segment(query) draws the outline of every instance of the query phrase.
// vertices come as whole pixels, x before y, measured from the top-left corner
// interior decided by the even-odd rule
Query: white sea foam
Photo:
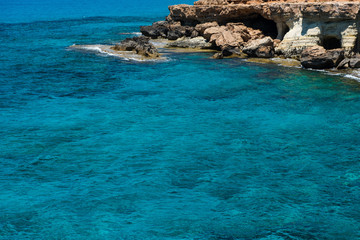
[[[142,34],[141,32],[123,32],[118,34],[123,35],[137,35],[138,36]]]
[[[356,81],[360,82],[360,77],[355,76],[353,75],[347,74],[345,75],[344,76],[344,77],[356,80]]]
[[[144,62],[150,62],[167,61],[167,58],[163,57],[159,59],[148,59],[144,58],[141,56],[132,52],[124,51],[114,51],[111,47],[110,45],[76,45],[74,44],[69,47],[71,49],[76,49],[88,51],[98,53],[102,55],[103,56],[110,56],[120,58],[123,60],[129,61]]]

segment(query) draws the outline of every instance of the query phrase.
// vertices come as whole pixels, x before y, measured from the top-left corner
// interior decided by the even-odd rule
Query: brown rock
[[[212,27],[217,27],[219,26],[217,22],[213,21],[215,22],[209,22],[201,24],[197,24],[195,27],[195,29],[198,33],[199,32],[200,35],[203,35],[205,30]]]
[[[349,66],[352,68],[360,68],[360,58],[354,57],[356,58],[351,58],[349,62]]]
[[[204,38],[208,40],[208,41],[221,49],[232,47],[230,48],[236,48],[243,47],[248,40],[257,39],[264,36],[261,31],[250,28],[241,23],[230,23],[225,26],[211,27],[206,29],[203,34]]]
[[[174,22],[169,24],[169,30],[167,34],[167,39],[171,40],[175,40],[182,37],[190,37],[193,31],[194,31],[194,27],[188,26],[182,26],[180,22]]]
[[[256,51],[256,56],[262,58],[270,58],[274,57],[274,48],[269,46],[263,46],[259,47]]]
[[[150,26],[141,26],[140,29],[141,33],[145,36],[155,39],[159,37],[161,37],[166,38],[168,34],[169,30],[169,26],[170,24],[166,21],[160,21],[154,23]]]
[[[331,68],[335,66],[333,59],[331,57],[327,52],[322,46],[312,46],[314,47],[309,47],[307,48],[302,52],[300,62],[301,60],[301,65],[306,68],[320,69],[324,69]]]
[[[273,42],[274,42],[274,46],[275,48],[279,46],[281,42],[281,40],[279,39],[274,39]]]
[[[223,59],[224,56],[223,56],[222,52],[217,52],[219,53],[215,53],[213,56],[214,59]]]
[[[349,66],[350,59],[347,58],[343,60],[338,64],[337,69],[342,69],[350,67]]]
[[[194,32],[192,32],[190,37],[193,38],[195,38],[199,36],[199,32],[195,30],[192,31]]]
[[[344,58],[344,49],[340,49],[342,48],[338,49],[327,50],[327,54],[330,59],[334,62],[334,67],[337,67],[342,60],[344,60],[345,56]]]
[[[250,41],[244,46],[243,51],[246,54],[250,57],[255,57],[270,58],[274,56],[274,43],[271,37],[264,37],[266,38],[252,40]]]
[[[138,36],[140,37],[127,38],[124,40],[119,44],[112,47],[113,50],[120,51],[133,51],[140,55],[141,55],[148,58],[156,58],[160,56],[155,46],[149,42],[149,38],[144,36]]]

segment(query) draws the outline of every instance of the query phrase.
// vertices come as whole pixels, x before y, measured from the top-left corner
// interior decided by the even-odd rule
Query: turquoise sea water
[[[170,1],[159,1],[151,8],[146,7],[149,3],[102,1],[101,8],[96,1],[76,2],[14,1],[10,3],[1,0],[0,5],[5,12],[0,18],[0,171],[0,239],[228,239],[296,240],[305,239],[360,239],[360,85],[348,79],[300,69],[250,63],[237,59],[212,60],[209,53],[186,53],[170,54],[169,61],[145,63],[126,61],[112,57],[67,50],[68,46],[74,44],[110,44],[130,36],[119,34],[137,32],[140,26],[164,18]]]

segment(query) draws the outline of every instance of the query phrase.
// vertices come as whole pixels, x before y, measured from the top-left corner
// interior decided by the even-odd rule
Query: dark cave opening
[[[254,16],[245,20],[241,21],[242,22],[247,26],[252,28],[255,29],[261,30],[265,36],[269,36],[274,39],[277,38],[278,34],[278,31],[276,23],[274,21],[266,19],[260,15],[254,15]]]
[[[325,49],[328,50],[339,48],[341,48],[341,40],[339,38],[332,36],[327,36],[323,38],[322,44]]]

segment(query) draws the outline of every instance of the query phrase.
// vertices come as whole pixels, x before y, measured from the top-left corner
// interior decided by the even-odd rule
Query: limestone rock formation
[[[157,58],[160,56],[158,51],[156,47],[152,44],[149,42],[149,38],[144,36],[138,36],[140,37],[127,38],[124,40],[119,44],[115,45],[112,49],[118,51],[133,51],[140,55],[141,55],[147,58]]]
[[[359,50],[357,46],[360,25],[358,19],[359,19],[360,1],[310,1],[275,0],[271,1],[261,0],[256,1],[238,0],[201,0],[192,5],[175,5],[169,7],[170,13],[167,20],[180,21],[185,24],[192,25],[216,21],[220,26],[230,22],[242,22],[251,27],[260,29],[269,36],[282,40],[276,50],[287,57],[291,57],[295,55],[299,56],[304,49],[310,46],[323,45],[326,49],[343,48],[347,56]]]
[[[182,4],[169,7],[170,12],[165,21],[156,22],[151,26],[143,26],[140,31],[146,36],[153,38],[166,38],[170,40],[182,39],[175,44],[186,46],[183,37],[192,38],[202,37],[215,49],[222,52],[213,56],[219,58],[233,54],[240,54],[245,53],[251,57],[268,58],[281,55],[288,58],[302,59],[303,67],[324,68],[339,66],[344,57],[351,59],[342,66],[359,66],[352,57],[360,51],[360,38],[359,34],[360,28],[360,0],[305,0],[301,1],[295,0],[200,0],[191,5]],[[195,40],[190,45],[196,44]],[[202,40],[199,44],[205,44]]]

